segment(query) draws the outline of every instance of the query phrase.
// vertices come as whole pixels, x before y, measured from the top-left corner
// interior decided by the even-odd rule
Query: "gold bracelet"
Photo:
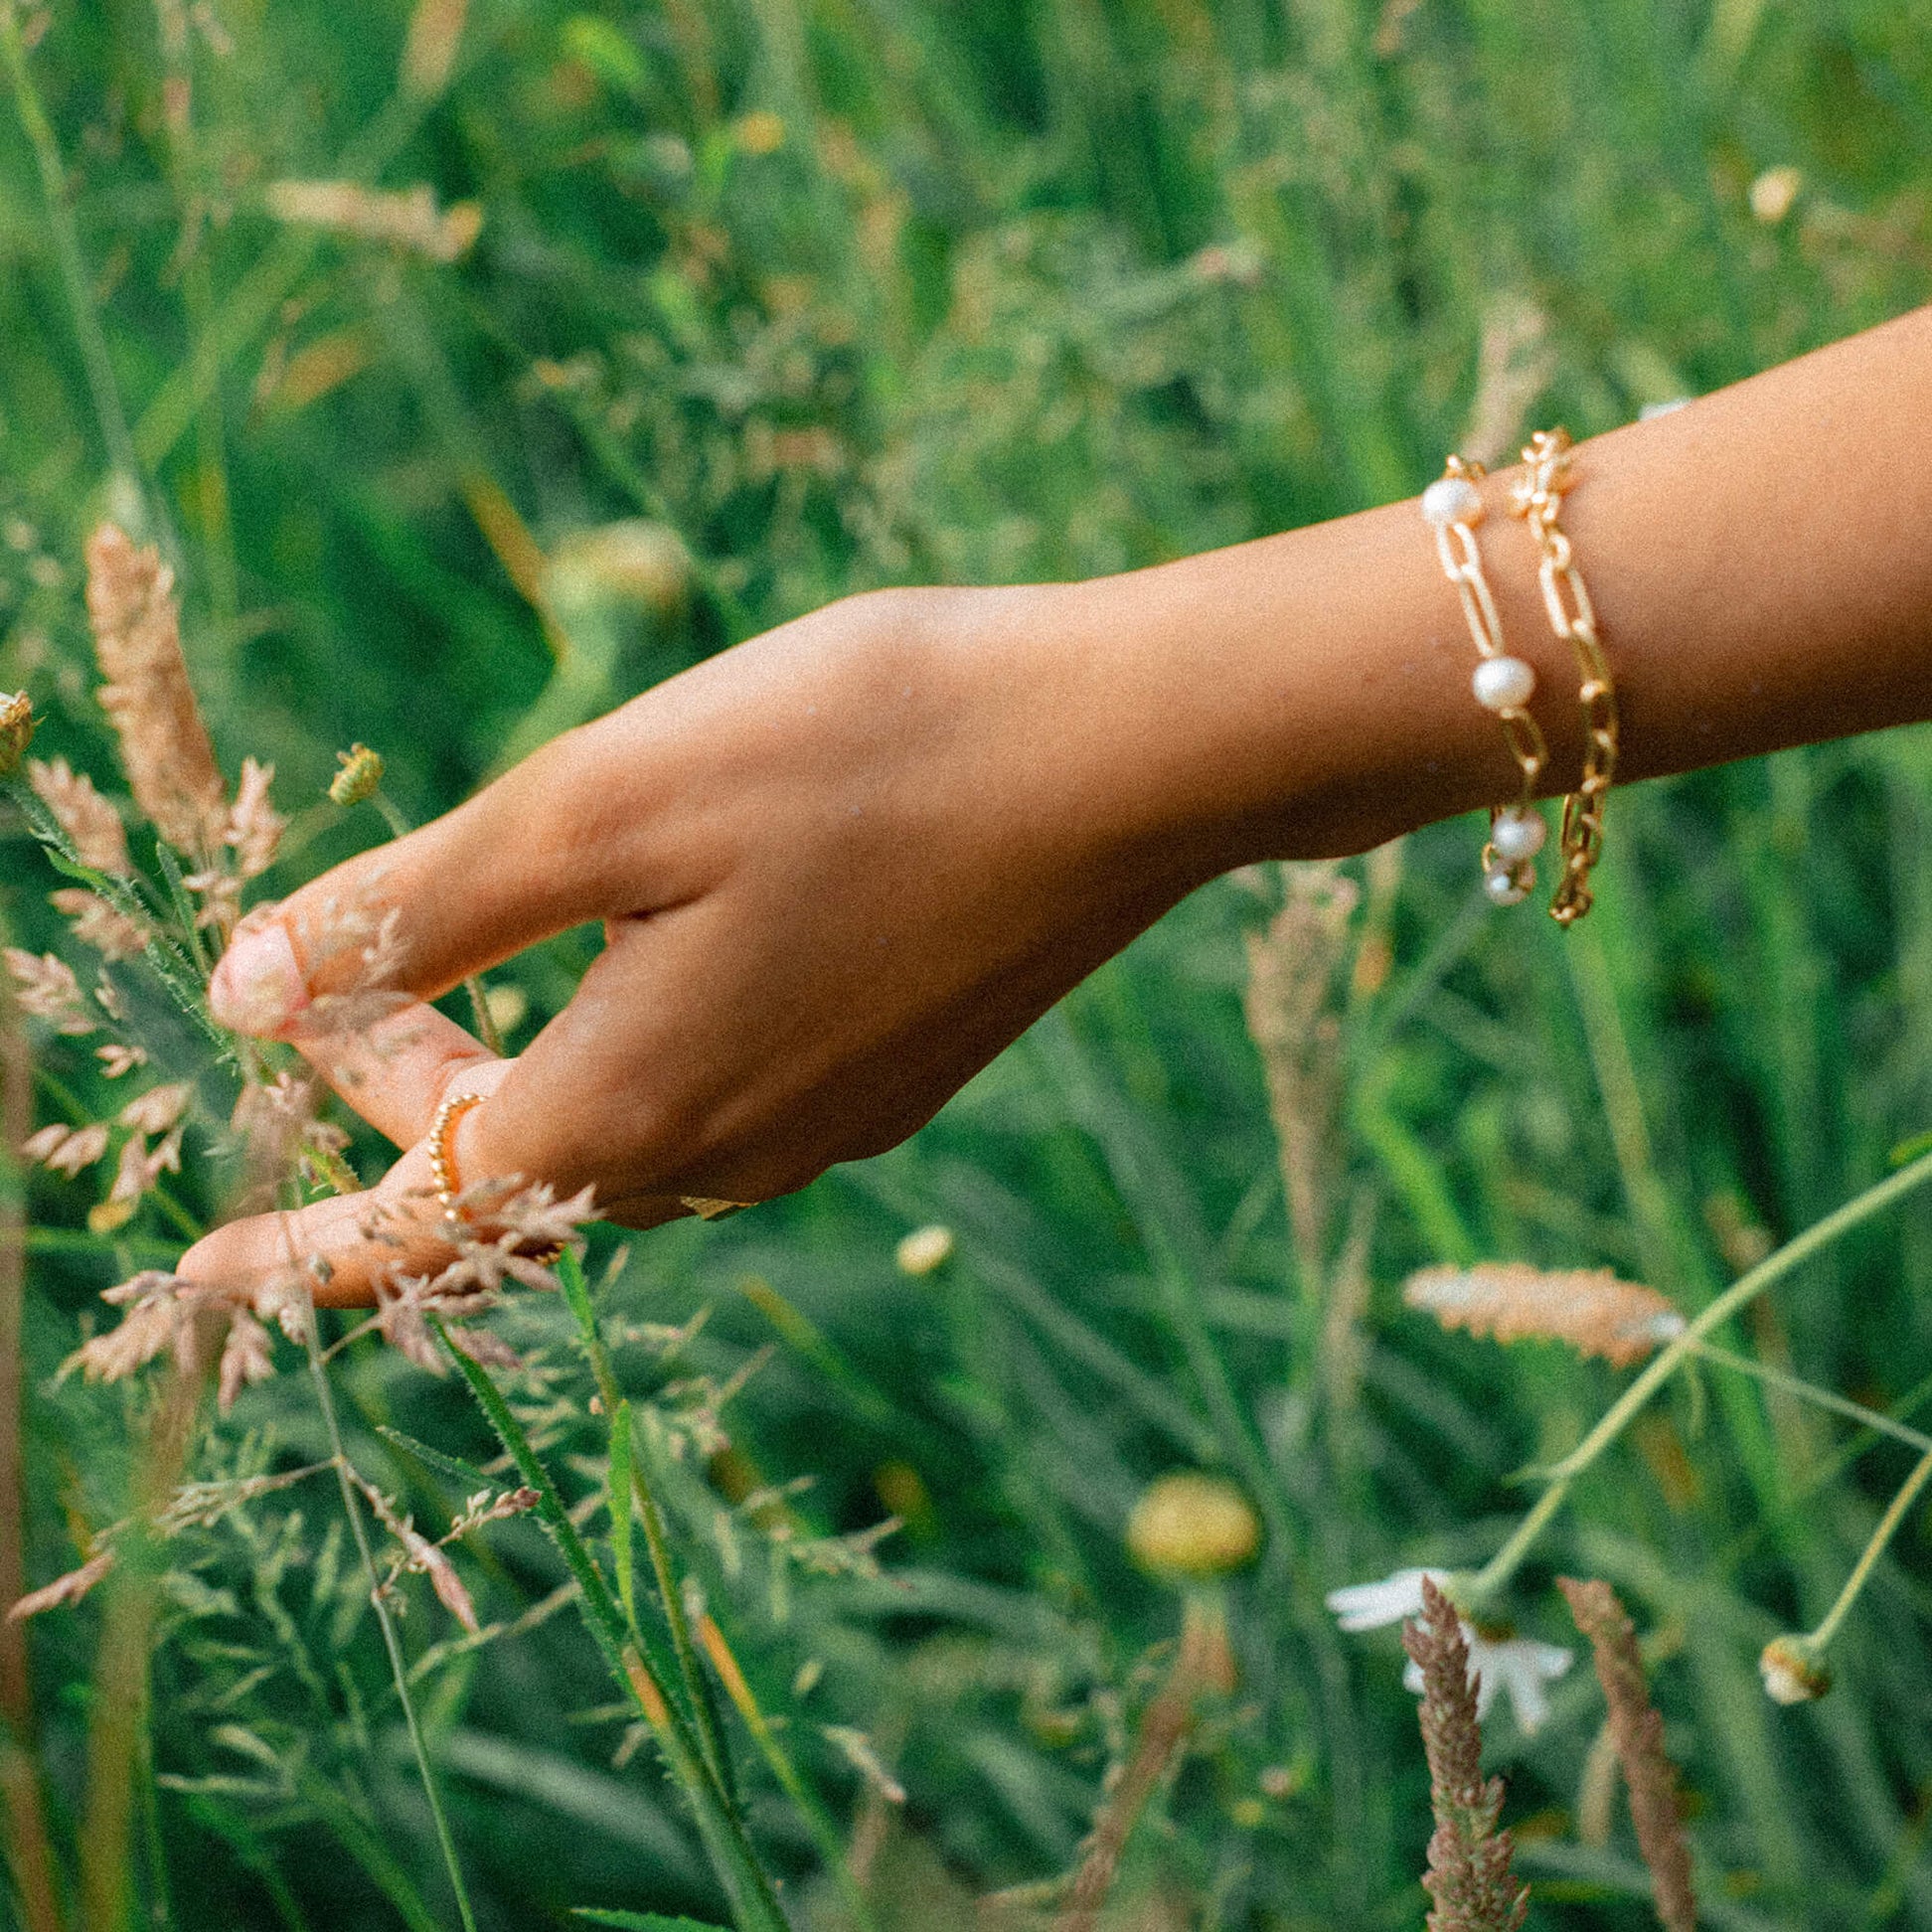
[[[1521,795],[1512,805],[1492,807],[1490,835],[1481,858],[1484,890],[1499,905],[1517,904],[1534,887],[1534,859],[1547,836],[1543,820],[1534,807],[1534,785],[1548,758],[1542,733],[1527,707],[1536,685],[1533,667],[1506,650],[1500,617],[1484,572],[1474,530],[1486,513],[1476,482],[1485,474],[1483,466],[1450,454],[1442,477],[1422,492],[1421,513],[1434,532],[1441,565],[1455,588],[1480,659],[1471,681],[1478,702],[1497,715],[1522,777]]]
[[[1584,915],[1594,902],[1588,876],[1602,854],[1604,801],[1613,781],[1619,748],[1619,712],[1613,677],[1598,636],[1593,605],[1574,564],[1569,538],[1558,526],[1562,498],[1574,485],[1570,437],[1562,427],[1535,433],[1522,454],[1528,473],[1512,490],[1510,512],[1526,521],[1540,550],[1539,579],[1552,630],[1572,646],[1580,678],[1579,698],[1585,734],[1582,776],[1577,790],[1564,798],[1559,839],[1563,867],[1549,914],[1565,927]]]

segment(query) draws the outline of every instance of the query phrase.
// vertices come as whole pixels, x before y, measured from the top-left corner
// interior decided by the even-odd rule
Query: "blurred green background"
[[[381,835],[318,801],[342,747],[376,745],[405,811],[427,817],[532,744],[756,630],[868,585],[1076,577],[1150,563],[1412,494],[1457,442],[1501,454],[1530,416],[1587,435],[1903,311],[1932,288],[1932,33],[1922,9],[1870,0],[740,0],[637,5],[1,0],[17,57],[0,135],[0,683],[35,693],[45,748],[109,777],[79,589],[83,534],[111,510],[178,565],[193,669],[226,766],[271,757],[296,824],[274,888]],[[1204,891],[1078,992],[903,1150],[732,1223],[643,1236],[612,1301],[636,1325],[709,1321],[680,1346],[639,1327],[625,1374],[670,1417],[758,1358],[723,1418],[731,1454],[666,1464],[680,1536],[751,1675],[906,1932],[993,1923],[971,1901],[1066,1870],[1180,1621],[1177,1596],[1133,1571],[1120,1540],[1132,1500],[1164,1468],[1222,1467],[1254,1494],[1269,1539],[1227,1598],[1241,1679],[1133,1844],[1113,1922],[1150,1931],[1417,1925],[1427,1784],[1394,1637],[1338,1637],[1322,1593],[1407,1563],[1480,1561],[1529,1497],[1509,1476],[1572,1445],[1618,1384],[1599,1365],[1440,1335],[1398,1301],[1411,1267],[1485,1257],[1615,1267],[1694,1308],[1759,1253],[1885,1173],[1890,1148],[1932,1124],[1932,740],[1920,729],[1620,794],[1597,913],[1574,933],[1475,906],[1468,825],[1340,868],[1258,873]],[[1823,1611],[1908,1461],[1748,1382],[1685,1382],[1589,1480],[1517,1592],[1523,1628],[1572,1643],[1549,1574],[1610,1576],[1647,1632],[1713,1927],[1932,1926],[1932,1524],[1915,1513],[1837,1650],[1838,1691],[1797,1712],[1764,1701],[1756,1650]],[[134,1924],[356,1928],[452,1923],[372,1626],[323,1495],[187,1542],[151,1673]],[[562,1614],[422,1668],[429,1727],[487,1928],[563,1926],[574,1904],[717,1912],[677,1802],[614,1708],[582,1630]],[[26,1572],[43,1582],[127,1505],[127,1398],[52,1378],[114,1271],[168,1252],[164,1225],[90,1242],[86,1190],[38,1176],[31,1186]],[[1919,1205],[1806,1270],[1733,1343],[1880,1407],[1922,1400],[1932,1368],[1932,1216]],[[1629,1831],[1578,1839],[1578,1788],[1602,1703],[1579,1667],[1539,1736],[1490,1724],[1541,1928],[1651,1923]],[[376,1426],[484,1454],[463,1394],[377,1351],[347,1361],[358,1461],[439,1529],[455,1497]],[[37,1757],[65,1857],[79,1827],[96,1605],[33,1626]],[[249,1394],[202,1457],[211,1471],[316,1452],[307,1394],[295,1374]],[[563,1574],[532,1529],[507,1525],[464,1557],[487,1623],[545,1604]],[[521,1040],[565,1000],[596,939],[572,933],[494,976]],[[755,1815],[803,1918],[840,1925],[798,1825],[748,1769]],[[25,943],[54,943],[39,860],[9,834],[6,913]],[[1247,935],[1260,937],[1279,1033],[1272,1094],[1243,1014]],[[954,1230],[953,1258],[917,1278],[894,1267],[898,1237],[931,1221]],[[827,1541],[900,1515],[872,1580]],[[449,1635],[426,1593],[404,1629],[412,1659]],[[44,1069],[87,1092],[86,1048],[56,1042]],[[554,1347],[556,1312],[530,1303],[509,1332]],[[558,1456],[593,1439],[560,1408]],[[1313,1206],[1290,1229],[1282,1165]],[[850,1731],[904,1789],[884,1797]],[[1879,463],[1918,461],[1906,421]],[[785,1511],[754,1493],[809,1477]]]

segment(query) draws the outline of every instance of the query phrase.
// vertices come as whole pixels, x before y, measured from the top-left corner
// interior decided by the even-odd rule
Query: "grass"
[[[781,0],[597,7],[474,0],[445,84],[400,80],[403,10],[357,25],[313,2],[157,11],[6,9],[17,112],[0,108],[0,684],[35,692],[46,750],[112,772],[88,678],[78,557],[106,509],[169,545],[187,597],[191,661],[225,766],[270,757],[293,825],[272,890],[377,837],[376,822],[319,805],[339,749],[367,740],[409,820],[445,807],[504,757],[766,624],[873,583],[1086,575],[1340,513],[1418,489],[1471,416],[1484,326],[1533,304],[1550,360],[1532,413],[1586,435],[1925,300],[1932,53],[1897,8],[1612,0],[1591,9],[1237,0]],[[1226,1599],[1239,1679],[1127,1848],[1117,1892],[1145,1926],[1370,1927],[1417,1922],[1428,1786],[1394,1637],[1340,1637],[1322,1594],[1413,1561],[1478,1572],[1627,1380],[1537,1344],[1507,1352],[1425,1327],[1396,1292],[1415,1265],[1489,1257],[1619,1268],[1698,1312],[1777,1246],[1887,1177],[1889,1150],[1932,1125],[1932,738],[1911,730],[1637,789],[1614,800],[1598,909],[1578,932],[1469,913],[1469,828],[1443,828],[1347,870],[1362,891],[1323,982],[1339,1087],[1304,1122],[1328,1204],[1320,1241],[1290,1232],[1261,1067],[1242,1019],[1243,944],[1294,882],[1221,883],[1094,978],[906,1147],[748,1217],[644,1236],[598,1306],[665,1532],[768,1728],[723,1713],[724,1769],[799,1923],[850,1925],[815,1820],[788,1800],[772,1743],[844,1842],[882,1927],[947,1926],[1067,1870],[1182,1627],[1180,1598],[1131,1568],[1121,1530],[1152,1475],[1204,1463],[1236,1476],[1269,1528],[1263,1558]],[[1928,1519],[1913,1509],[1832,1647],[1837,1690],[1796,1711],[1764,1701],[1758,1648],[1825,1615],[1914,1461],[1913,1450],[1710,1363],[1676,1377],[1577,1483],[1500,1606],[1528,1631],[1571,1643],[1549,1576],[1603,1575],[1633,1608],[1689,1795],[1702,1908],[1713,1927],[1932,1926]],[[318,1488],[276,1494],[177,1539],[140,1605],[105,1597],[33,1624],[31,1736],[63,1914],[85,1886],[110,1925],[448,1926],[447,1879],[354,1550]],[[507,1523],[457,1549],[489,1640],[457,1631],[416,1580],[399,1634],[479,1927],[565,1926],[575,1905],[723,1916],[697,1838],[565,1601],[564,1561],[529,1524]],[[27,1177],[24,1571],[40,1583],[129,1508],[147,1400],[52,1379],[103,1289],[179,1230],[154,1208],[114,1239],[86,1234],[88,1186]],[[1920,1425],[1932,1364],[1932,1220],[1921,1198],[1871,1219],[1711,1331],[1709,1341]],[[1577,1842],[1578,1781],[1602,1705],[1578,1669],[1536,1738],[1490,1726],[1538,1927],[1646,1924],[1632,1841]],[[331,1368],[354,1463],[440,1532],[495,1443],[464,1390],[357,1342]],[[616,1561],[594,1500],[610,1448],[565,1307],[532,1299],[505,1319],[546,1376],[512,1394],[587,1548]],[[455,263],[273,221],[263,189],[280,178],[352,178],[482,208],[477,244]],[[100,1630],[155,1617],[121,1858],[83,1850]],[[329,1461],[303,1378],[284,1372],[194,1451],[204,1479]],[[563,593],[557,560],[587,530],[639,518],[673,534],[687,561],[674,599]],[[491,977],[523,998],[513,1047],[564,1002],[595,939],[573,933]],[[9,837],[7,922],[36,950],[59,938],[31,839]],[[44,1092],[106,1105],[83,1043],[36,1042]],[[938,1220],[957,1245],[935,1274],[899,1275],[897,1237]],[[1803,182],[1782,220],[1752,214],[1751,182],[1788,164]],[[194,1069],[203,1046],[155,1006],[158,1068]],[[189,1217],[214,1210],[219,1166],[197,1157],[177,1185]],[[847,1540],[894,1513],[880,1577]],[[194,1147],[206,1155],[223,1098],[209,1081]],[[715,1423],[707,1394],[757,1365]]]

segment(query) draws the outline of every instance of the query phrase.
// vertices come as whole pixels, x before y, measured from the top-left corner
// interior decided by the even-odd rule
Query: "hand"
[[[589,1183],[605,1215],[641,1228],[681,1213],[684,1194],[754,1203],[802,1187],[829,1166],[893,1146],[1079,979],[1218,866],[1146,798],[1150,762],[1103,642],[1066,623],[1076,591],[885,592],[849,600],[729,651],[542,749],[460,808],[403,839],[356,858],[244,923],[210,987],[216,1015],[239,1031],[290,1041],[347,1103],[405,1152],[371,1193],[224,1225],[188,1251],[186,1276],[239,1284],[320,1254],[330,1303],[368,1302],[383,1269],[418,1273],[445,1261],[424,1137],[446,1094],[486,1093],[449,1135],[461,1183],[520,1174],[570,1193]],[[604,921],[606,945],[569,1004],[516,1059],[502,1060],[424,1002],[548,935],[591,918]]]

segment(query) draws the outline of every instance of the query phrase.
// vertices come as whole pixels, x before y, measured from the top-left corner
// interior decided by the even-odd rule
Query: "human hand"
[[[569,1193],[589,1184],[604,1215],[641,1228],[683,1213],[682,1195],[759,1202],[898,1142],[1073,984],[1218,866],[1187,815],[1155,801],[1135,680],[1075,621],[1075,591],[884,592],[847,601],[730,650],[542,749],[451,814],[340,867],[243,924],[210,986],[215,1015],[240,1032],[289,1041],[348,1104],[404,1152],[374,1190],[222,1226],[188,1251],[182,1273],[237,1284],[320,1255],[318,1300],[367,1303],[385,1269],[418,1274],[447,1260],[424,1136],[446,1095],[483,1093],[448,1136],[462,1183],[520,1174]],[[424,1002],[544,937],[590,918],[603,921],[607,944],[568,1004],[515,1059],[502,1059]]]

